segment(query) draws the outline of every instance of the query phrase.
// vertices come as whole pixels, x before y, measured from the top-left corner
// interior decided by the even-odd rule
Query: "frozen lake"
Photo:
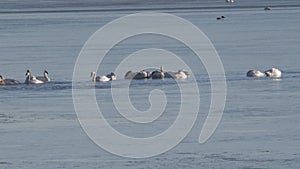
[[[241,0],[232,4],[227,4],[223,0],[205,1],[148,1],[144,3],[132,0],[124,1],[118,0],[97,2],[93,0],[82,1],[78,0],[62,2],[58,1],[26,0],[20,2],[13,0],[0,2],[0,74],[8,78],[15,78],[23,83],[26,69],[30,69],[35,75],[41,75],[46,68],[53,82],[40,85],[32,85],[0,86],[1,97],[0,102],[0,168],[20,168],[24,169],[41,168],[190,168],[300,168],[300,114],[299,102],[300,90],[300,29],[300,3],[292,0],[259,0],[249,1]],[[222,119],[215,133],[205,144],[198,144],[198,137],[210,105],[210,85],[206,71],[202,64],[188,59],[194,54],[181,44],[164,37],[152,36],[138,36],[120,43],[105,57],[101,66],[98,70],[98,74],[106,74],[114,70],[122,59],[133,52],[146,48],[162,48],[175,53],[185,59],[186,63],[195,67],[199,65],[199,71],[192,71],[199,85],[201,98],[199,115],[193,128],[184,140],[170,151],[154,157],[142,159],[123,158],[112,154],[98,147],[85,133],[78,122],[72,99],[72,78],[75,63],[81,49],[90,36],[101,27],[113,20],[128,14],[145,11],[170,13],[183,18],[194,24],[204,32],[214,45],[223,63],[226,75],[227,91],[226,105]],[[175,80],[149,80],[135,81],[131,82],[130,95],[133,104],[138,110],[145,111],[150,107],[148,100],[149,92],[154,89],[166,90],[168,101],[164,115],[154,123],[142,125],[133,124],[123,118],[113,106],[110,94],[111,88],[122,88],[124,84],[123,74],[120,74],[114,83],[97,83],[95,90],[98,105],[103,111],[107,119],[118,131],[134,137],[143,137],[152,136],[162,132],[175,120],[180,101]],[[277,66],[283,73],[283,77],[278,80],[267,78],[246,78],[246,72],[251,69],[265,70]],[[85,89],[94,88],[87,73]],[[186,86],[191,83],[191,78],[180,82]],[[271,6],[272,10],[264,11],[264,6]],[[222,20],[215,19],[223,14],[226,18]],[[152,67],[159,68],[162,64],[158,62]],[[174,29],[171,24],[169,29]]]

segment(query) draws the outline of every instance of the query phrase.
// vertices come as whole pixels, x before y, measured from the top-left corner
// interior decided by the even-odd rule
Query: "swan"
[[[48,71],[46,70],[44,70],[44,76],[39,76],[35,78],[44,82],[49,82],[50,80],[50,78],[48,76]]]
[[[2,75],[0,75],[0,85],[11,85],[20,84],[20,82],[16,80],[12,79],[4,79]]]
[[[100,81],[101,82],[105,82],[109,81],[116,80],[116,76],[113,72],[105,76],[104,75],[102,76],[96,76],[96,72],[91,72],[92,82]]]
[[[132,72],[131,70],[127,72],[124,77],[126,79],[133,79],[137,80],[146,79],[150,78],[150,72],[148,72],[144,70],[143,70],[139,72]]]
[[[106,77],[110,78],[112,80],[110,81],[115,80],[116,80],[117,77],[115,73],[111,72],[111,73],[106,75]]]
[[[265,72],[266,76],[277,78],[281,77],[282,75],[281,71],[280,70],[275,68],[272,68],[266,71]]]
[[[170,78],[181,79],[185,79],[190,77],[190,75],[188,71],[186,70],[181,69],[176,72],[165,72],[165,78]]]
[[[265,10],[271,10],[271,7],[268,6],[263,9]]]
[[[234,3],[234,0],[226,0],[227,3]]]
[[[265,75],[265,73],[263,73],[257,70],[249,70],[246,75],[248,77],[264,77]]]
[[[178,79],[186,79],[190,76],[187,74],[186,73],[186,72],[182,70],[180,70],[175,74],[175,78]]]
[[[159,71],[157,70],[152,72],[151,75],[152,79],[163,79],[165,76],[164,70],[163,66],[161,66]]]
[[[44,81],[38,80],[36,77],[31,75],[30,70],[27,70],[25,76],[26,76],[25,83],[28,84],[40,84],[44,83]]]

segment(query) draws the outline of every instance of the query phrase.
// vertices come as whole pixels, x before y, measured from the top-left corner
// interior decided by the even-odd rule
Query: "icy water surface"
[[[44,69],[48,70],[52,82],[40,85],[0,86],[0,168],[50,168],[201,168],[300,168],[300,157],[299,113],[300,79],[300,31],[300,5],[299,1],[266,1],[249,1],[241,0],[232,4],[228,4],[221,0],[207,1],[148,1],[144,3],[137,1],[97,1],[93,0],[83,1],[41,1],[25,0],[23,1],[0,1],[0,74],[7,78],[15,78],[23,83],[25,73],[28,68],[36,75],[41,75]],[[227,91],[226,105],[222,120],[214,135],[203,145],[198,144],[198,137],[210,105],[210,83],[204,67],[199,63],[199,72],[193,72],[199,85],[201,97],[201,106],[195,126],[185,139],[173,149],[161,155],[145,159],[134,159],[118,157],[100,148],[89,139],[80,126],[74,109],[72,97],[72,78],[75,61],[86,40],[99,28],[112,20],[125,15],[145,11],[150,11],[171,13],[188,20],[197,26],[210,38],[221,58],[226,73]],[[112,88],[124,88],[123,75],[118,75],[118,80],[113,83],[97,83],[95,88],[97,101],[107,119],[118,131],[134,137],[144,137],[156,135],[170,126],[177,116],[178,105],[181,101],[178,96],[178,85],[172,80],[155,80],[135,81],[131,83],[130,95],[133,105],[142,112],[149,108],[148,95],[152,89],[166,90],[170,101],[161,119],[148,125],[139,126],[131,123],[120,116],[113,106],[109,95]],[[188,65],[198,64],[188,59],[194,54],[181,44],[164,37],[151,36],[143,37],[138,36],[116,46],[103,61],[104,63],[98,70],[99,75],[109,73],[126,56],[138,49],[160,47],[169,50],[185,58]],[[283,71],[282,79],[259,78],[255,79],[244,77],[249,69],[265,70],[275,66]],[[87,80],[83,84],[84,89],[94,88],[87,74]],[[264,6],[272,6],[272,11],[263,11]],[[191,83],[189,79],[179,82],[185,85]],[[226,16],[225,20],[215,20],[220,15]],[[159,68],[160,62],[152,67]]]

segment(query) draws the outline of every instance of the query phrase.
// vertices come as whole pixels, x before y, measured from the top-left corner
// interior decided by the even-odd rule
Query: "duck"
[[[249,70],[246,75],[248,77],[264,77],[265,75],[265,73],[260,72],[262,71],[254,70]]]
[[[116,80],[116,75],[112,72],[109,74],[105,76],[104,75],[102,76],[96,76],[96,72],[91,72],[92,82],[97,82],[95,81],[104,82],[115,80]]]
[[[270,68],[272,69],[266,70],[264,73],[267,75],[265,76],[276,78],[280,78],[282,76],[282,72],[278,69],[274,68]]]
[[[133,72],[130,70],[125,74],[124,78],[127,79],[132,79],[139,80],[146,79],[150,78],[151,74],[150,72],[143,70],[139,72]]]
[[[2,77],[4,76],[0,75],[0,85],[13,85],[20,84],[20,82],[14,79],[6,79]]]
[[[41,80],[39,80],[34,76],[32,76],[29,69],[27,69],[25,76],[26,76],[25,83],[26,84],[41,84],[45,82]]]
[[[46,70],[44,70],[44,76],[39,76],[35,78],[44,82],[49,82],[50,80],[50,78],[48,76],[48,71]]]
[[[154,79],[164,79],[165,75],[163,65],[162,67],[161,65],[160,70],[158,70],[151,72],[151,78]]]

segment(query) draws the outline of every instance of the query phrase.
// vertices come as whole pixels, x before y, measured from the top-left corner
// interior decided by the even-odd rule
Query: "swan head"
[[[111,80],[116,80],[117,77],[115,73],[111,72],[111,74],[110,72]]]
[[[91,72],[90,77],[92,78],[92,82],[95,82],[96,80],[96,72]]]
[[[161,73],[162,72],[164,72],[164,67],[162,65],[160,68]]]
[[[30,76],[30,74],[31,74],[29,69],[27,69],[25,76]]]
[[[96,74],[96,72],[91,72],[90,77],[94,77]]]
[[[49,74],[47,70],[44,70],[44,75],[48,75]]]
[[[0,81],[3,81],[4,80],[2,75],[0,75]]]

